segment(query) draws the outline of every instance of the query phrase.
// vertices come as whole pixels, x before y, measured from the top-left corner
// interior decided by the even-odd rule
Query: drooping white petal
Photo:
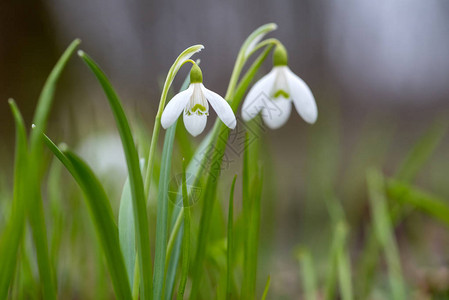
[[[203,114],[204,115],[192,114],[184,113],[183,116],[184,125],[187,130],[192,136],[196,136],[203,132],[207,122],[207,115]]]
[[[270,94],[275,80],[276,74],[275,70],[273,68],[268,74],[263,77],[257,82],[253,86],[248,93],[243,103],[242,108],[242,117],[244,121],[248,121],[255,117],[259,113],[263,107],[265,102],[270,100]]]
[[[291,111],[291,100],[283,97],[279,97],[273,100],[265,101],[261,114],[264,122],[270,129],[275,129],[279,128],[285,124],[289,118]]]
[[[193,87],[191,84],[188,89],[177,94],[169,101],[164,110],[161,117],[161,124],[164,129],[166,129],[172,125],[180,115],[185,108],[193,92]]]
[[[207,99],[219,117],[228,128],[234,129],[236,125],[236,119],[234,113],[232,109],[226,100],[216,93],[208,89],[201,84],[201,87]]]
[[[286,68],[287,80],[289,85],[290,91],[290,95],[293,102],[297,111],[303,119],[307,122],[311,124],[315,123],[318,115],[318,111],[314,97],[310,89],[304,81],[290,70],[287,66]]]

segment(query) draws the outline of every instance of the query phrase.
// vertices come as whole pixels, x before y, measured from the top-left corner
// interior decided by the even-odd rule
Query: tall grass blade
[[[129,181],[128,178],[124,185],[120,202],[119,214],[118,227],[120,244],[124,257],[126,269],[130,286],[133,286],[134,282],[134,270],[136,258],[136,251],[135,244],[136,246],[135,235],[135,224],[133,214],[132,203],[132,199]]]
[[[226,289],[226,299],[231,299],[233,295],[232,294],[233,272],[233,268],[235,260],[233,256],[234,252],[233,253],[234,245],[234,234],[233,230],[234,214],[234,194],[235,186],[237,175],[235,175],[232,182],[230,193],[229,201],[228,216],[227,239],[227,266]]]
[[[62,152],[51,140],[44,136],[47,146],[64,165],[78,183],[84,194],[99,240],[106,258],[106,263],[110,273],[112,282],[117,298],[122,299],[131,299],[131,291],[121,250],[118,233],[118,229],[115,223],[109,200],[101,184],[95,175],[89,167],[83,160],[73,153],[69,151]]]
[[[48,241],[40,187],[41,179],[42,158],[43,144],[41,138],[41,133],[45,131],[48,117],[52,104],[57,82],[69,60],[80,43],[80,40],[76,39],[70,44],[56,64],[46,81],[40,95],[33,119],[33,123],[35,128],[30,135],[30,154],[29,165],[28,186],[30,190],[30,199],[27,207],[30,213],[28,215],[33,235],[36,251],[40,278],[43,286],[42,292],[45,299],[56,299],[56,287],[48,252]]]
[[[78,54],[92,71],[97,78],[103,89],[106,95],[115,118],[118,130],[121,138],[127,164],[132,197],[137,243],[138,254],[141,283],[141,295],[142,299],[151,299],[152,291],[152,276],[149,235],[148,228],[148,221],[147,216],[143,182],[139,165],[139,160],[138,155],[129,124],[119,99],[106,76],[94,61],[83,51],[79,51]]]
[[[106,257],[106,262],[110,271],[115,291],[118,296],[124,297],[124,299],[130,299],[130,289],[126,274],[125,266],[120,248],[118,236],[117,227],[114,221],[111,207],[108,199],[101,184],[87,165],[78,157],[74,154],[68,151],[62,152],[52,141],[45,137],[45,141],[48,147],[64,165],[78,183],[85,194],[88,207],[97,230],[97,235],[99,239]]]
[[[246,247],[248,248],[247,256],[244,262],[244,275],[242,287],[242,299],[254,299],[256,293],[258,252],[261,210],[261,200],[263,184],[263,180],[262,171],[260,170],[252,185],[253,187],[250,192],[250,196],[252,199],[249,218],[249,222]]]
[[[373,169],[370,169],[367,174],[367,180],[370,204],[371,206],[374,228],[377,238],[381,245],[388,265],[389,279],[391,287],[393,300],[405,299],[405,287],[402,275],[399,253],[396,243],[390,217],[388,210],[385,194],[385,189],[384,180],[381,174],[377,171]]]
[[[184,293],[187,280],[189,267],[190,257],[190,206],[188,198],[187,184],[186,179],[186,170],[185,161],[183,161],[182,189],[183,204],[184,218],[184,229],[182,245],[182,260],[181,277],[178,291],[178,295],[177,299],[182,300],[184,296]]]
[[[271,281],[271,276],[268,276],[265,286],[263,294],[261,300],[265,300],[268,294],[269,289]]]
[[[301,270],[301,274],[302,284],[304,291],[304,299],[309,300],[317,300],[317,281],[314,267],[312,258],[310,252],[306,249],[299,249],[297,254],[297,258],[300,264]]]
[[[411,182],[416,176],[416,175],[438,146],[447,132],[449,126],[449,122],[445,120],[438,119],[428,130],[417,142],[413,147],[404,160],[398,169],[395,178],[401,181],[406,182]]]
[[[27,173],[27,137],[24,122],[21,114],[14,101],[10,98],[9,102],[15,122],[16,130],[16,147],[14,167],[14,178],[13,205],[8,223],[3,231],[0,241],[0,299],[6,299],[10,283],[14,273],[17,262],[17,253],[24,234],[25,222],[25,213],[26,181],[25,177]]]
[[[396,180],[390,180],[387,185],[388,196],[392,199],[402,204],[408,204],[428,214],[434,218],[440,221],[449,226],[449,206],[446,200],[439,197],[430,194],[417,188],[413,187],[406,183],[401,182]]]
[[[415,144],[411,150],[400,164],[396,173],[395,178],[405,183],[413,181],[416,176],[426,162],[435,151],[438,146],[441,142],[448,129],[448,121],[437,119]],[[357,296],[364,299],[370,291],[374,277],[376,267],[378,262],[380,247],[378,239],[376,238],[375,231],[371,226],[368,230],[368,238],[361,256],[361,262],[358,269],[358,276],[366,279],[358,282],[357,289]],[[397,224],[404,217],[400,205],[396,205],[391,211],[392,215],[393,224]]]
[[[154,267],[154,272],[153,295],[154,299],[163,299],[163,292],[165,277],[165,265],[167,245],[168,209],[168,193],[170,177],[171,161],[174,138],[176,131],[176,123],[166,131],[166,132],[162,156],[158,193],[157,216],[155,250]]]
[[[336,229],[340,231],[343,231],[342,236],[344,236],[343,242],[339,249],[337,256],[338,266],[338,272],[340,291],[341,296],[342,300],[353,300],[352,276],[351,267],[349,256],[346,245],[347,236],[348,236],[346,223],[340,223]]]

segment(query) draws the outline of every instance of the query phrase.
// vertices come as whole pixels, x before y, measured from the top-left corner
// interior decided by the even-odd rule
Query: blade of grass
[[[404,182],[411,182],[416,176],[419,171],[422,167],[428,160],[442,140],[448,129],[449,123],[446,119],[438,119],[426,132],[418,141],[413,147],[404,160],[398,169],[396,173],[395,178]]]
[[[69,151],[62,152],[48,137],[44,136],[44,141],[48,147],[72,175],[77,182],[84,193],[87,205],[96,229],[97,235],[103,250],[106,257],[106,261],[111,277],[115,293],[119,299],[131,299],[131,291],[121,250],[120,245],[117,226],[116,226],[109,200],[101,184],[95,175],[86,163],[76,155]]]
[[[336,229],[345,232],[341,234],[345,236],[344,237],[343,243],[340,248],[337,255],[338,267],[338,272],[340,291],[342,300],[353,300],[352,276],[349,254],[347,250],[346,243],[348,232],[347,226],[345,223],[341,223],[340,227]]]
[[[339,268],[339,258],[341,250],[344,246],[346,235],[346,233],[344,221],[340,220],[335,222],[334,226],[333,237],[329,258],[330,260],[330,265],[326,280],[325,287],[325,294],[324,299],[330,300],[336,298],[335,293],[338,276]]]
[[[133,216],[132,201],[129,179],[127,179],[123,188],[122,194],[120,202],[118,227],[119,233],[119,238],[122,251],[124,256],[127,273],[130,286],[133,286],[134,282],[134,269],[136,260],[135,237],[135,224]]]
[[[267,296],[269,289],[271,281],[271,277],[269,276],[268,276],[265,286],[263,294],[261,300],[265,300]]]
[[[82,51],[78,51],[78,54],[92,71],[97,78],[103,89],[106,95],[115,118],[118,130],[121,138],[127,164],[132,197],[137,243],[138,254],[141,283],[141,299],[151,299],[152,291],[152,275],[148,223],[143,182],[139,165],[139,159],[129,124],[119,99],[106,76],[98,66],[87,54]]]
[[[0,266],[0,299],[6,299],[8,294],[8,289],[14,274],[17,261],[17,253],[24,234],[25,222],[25,213],[26,181],[25,177],[27,173],[27,137],[24,122],[21,114],[14,101],[10,98],[9,103],[14,118],[16,129],[16,139],[14,169],[14,178],[13,205],[8,223],[0,240]]]
[[[252,185],[253,189],[249,192],[252,199],[249,222],[247,238],[247,250],[248,255],[245,259],[243,269],[244,267],[244,276],[242,286],[242,299],[253,299],[255,298],[257,275],[258,249],[260,225],[261,209],[261,200],[263,184],[263,174],[261,170],[259,170],[258,174]]]
[[[43,144],[41,138],[41,132],[45,131],[49,113],[51,108],[57,83],[66,65],[80,43],[80,40],[76,39],[70,44],[56,64],[46,81],[40,95],[33,119],[33,123],[35,128],[30,135],[30,150],[28,186],[30,190],[31,197],[27,206],[29,212],[28,215],[33,234],[34,243],[35,243],[40,279],[43,286],[42,291],[44,299],[56,299],[56,287],[48,252],[48,242],[40,186],[42,178],[42,174],[41,170],[42,166],[42,158]]]
[[[168,207],[168,194],[170,175],[171,161],[174,138],[176,131],[176,123],[166,131],[166,132],[162,156],[158,192],[157,215],[156,234],[155,249],[154,268],[153,299],[163,299],[163,293],[165,281],[165,265],[167,245]]]
[[[187,173],[194,180],[188,186],[188,198],[193,197],[192,193],[197,193],[196,186],[203,170],[203,164],[201,161],[203,158],[203,153],[208,149],[213,137],[212,133],[209,133],[203,140],[198,147],[198,148],[187,167]],[[167,269],[166,290],[166,300],[172,299],[172,296],[177,266],[181,250],[183,226],[180,224],[179,232],[176,236],[176,240],[174,243],[174,248],[169,258],[169,265]],[[175,206],[172,215],[171,228],[172,226],[172,237],[176,229],[176,224],[181,223],[183,216],[183,209],[179,206]],[[177,194],[176,203],[182,203],[182,189]]]
[[[234,216],[233,218],[234,204],[234,192],[237,175],[235,175],[232,182],[229,200],[228,217],[227,240],[227,270],[226,293],[226,299],[232,299],[232,293],[233,271],[234,262],[233,251],[234,248],[233,243],[234,238],[233,229],[233,224]]]
[[[183,204],[184,216],[184,229],[182,246],[183,250],[182,251],[182,262],[181,277],[178,291],[178,295],[177,299],[182,300],[184,296],[185,287],[186,285],[189,267],[190,255],[190,207],[188,197],[186,178],[186,170],[185,161],[183,161],[182,189]]]
[[[302,248],[297,251],[297,258],[300,264],[301,268],[301,273],[302,285],[304,290],[305,298],[307,300],[317,300],[317,287],[316,276],[312,258],[309,251],[306,249]]]
[[[434,152],[442,140],[448,129],[448,122],[438,119],[418,140],[399,166],[396,172],[396,179],[406,182],[410,182],[414,180],[419,171]],[[357,294],[358,298],[366,298],[371,289],[376,267],[378,262],[380,247],[378,239],[376,238],[375,231],[371,226],[368,230],[368,236],[365,248],[363,250],[357,273],[360,278],[364,278],[365,280],[358,281],[357,290]],[[404,216],[401,207],[397,205],[391,211],[391,217],[393,224],[397,224]]]
[[[449,206],[445,200],[414,187],[410,186],[409,184],[405,183],[395,180],[389,180],[387,187],[388,196],[396,201],[400,203],[409,204],[437,219],[445,224],[449,227]]]
[[[384,251],[388,267],[389,277],[393,299],[405,299],[405,288],[401,270],[399,254],[394,235],[385,197],[385,189],[383,177],[379,172],[373,169],[370,169],[367,174],[367,178],[369,197],[371,207],[375,233]]]

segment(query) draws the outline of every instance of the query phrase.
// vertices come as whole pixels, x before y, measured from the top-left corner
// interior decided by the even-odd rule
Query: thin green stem
[[[180,54],[171,67],[166,78],[162,92],[157,113],[155,119],[151,141],[144,182],[145,191],[145,195],[146,199],[148,199],[153,171],[155,154],[159,136],[161,124],[161,119],[164,108],[169,90],[174,79],[180,68],[187,62],[194,64],[196,64],[189,58],[194,54],[204,48],[202,45],[196,45],[186,49]]]
[[[231,188],[229,200],[228,217],[227,250],[227,270],[226,293],[226,299],[232,299],[233,266],[234,261],[233,256],[233,251],[234,247],[233,242],[234,238],[233,229],[233,222],[234,216],[233,218],[234,204],[234,192],[237,175],[235,175],[232,183]]]
[[[182,300],[184,296],[184,293],[187,280],[189,266],[190,256],[190,210],[188,196],[186,178],[186,163],[184,159],[183,164],[182,187],[182,191],[184,214],[184,231],[182,245],[182,261],[181,276],[177,299]]]

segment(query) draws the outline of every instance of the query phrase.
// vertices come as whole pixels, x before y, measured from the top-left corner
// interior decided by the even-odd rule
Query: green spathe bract
[[[273,53],[273,66],[284,66],[288,65],[288,58],[287,51],[284,46],[280,43],[278,43],[275,48],[274,52]]]
[[[202,83],[203,81],[203,79],[202,72],[200,68],[197,64],[193,64],[190,73],[190,83]]]

